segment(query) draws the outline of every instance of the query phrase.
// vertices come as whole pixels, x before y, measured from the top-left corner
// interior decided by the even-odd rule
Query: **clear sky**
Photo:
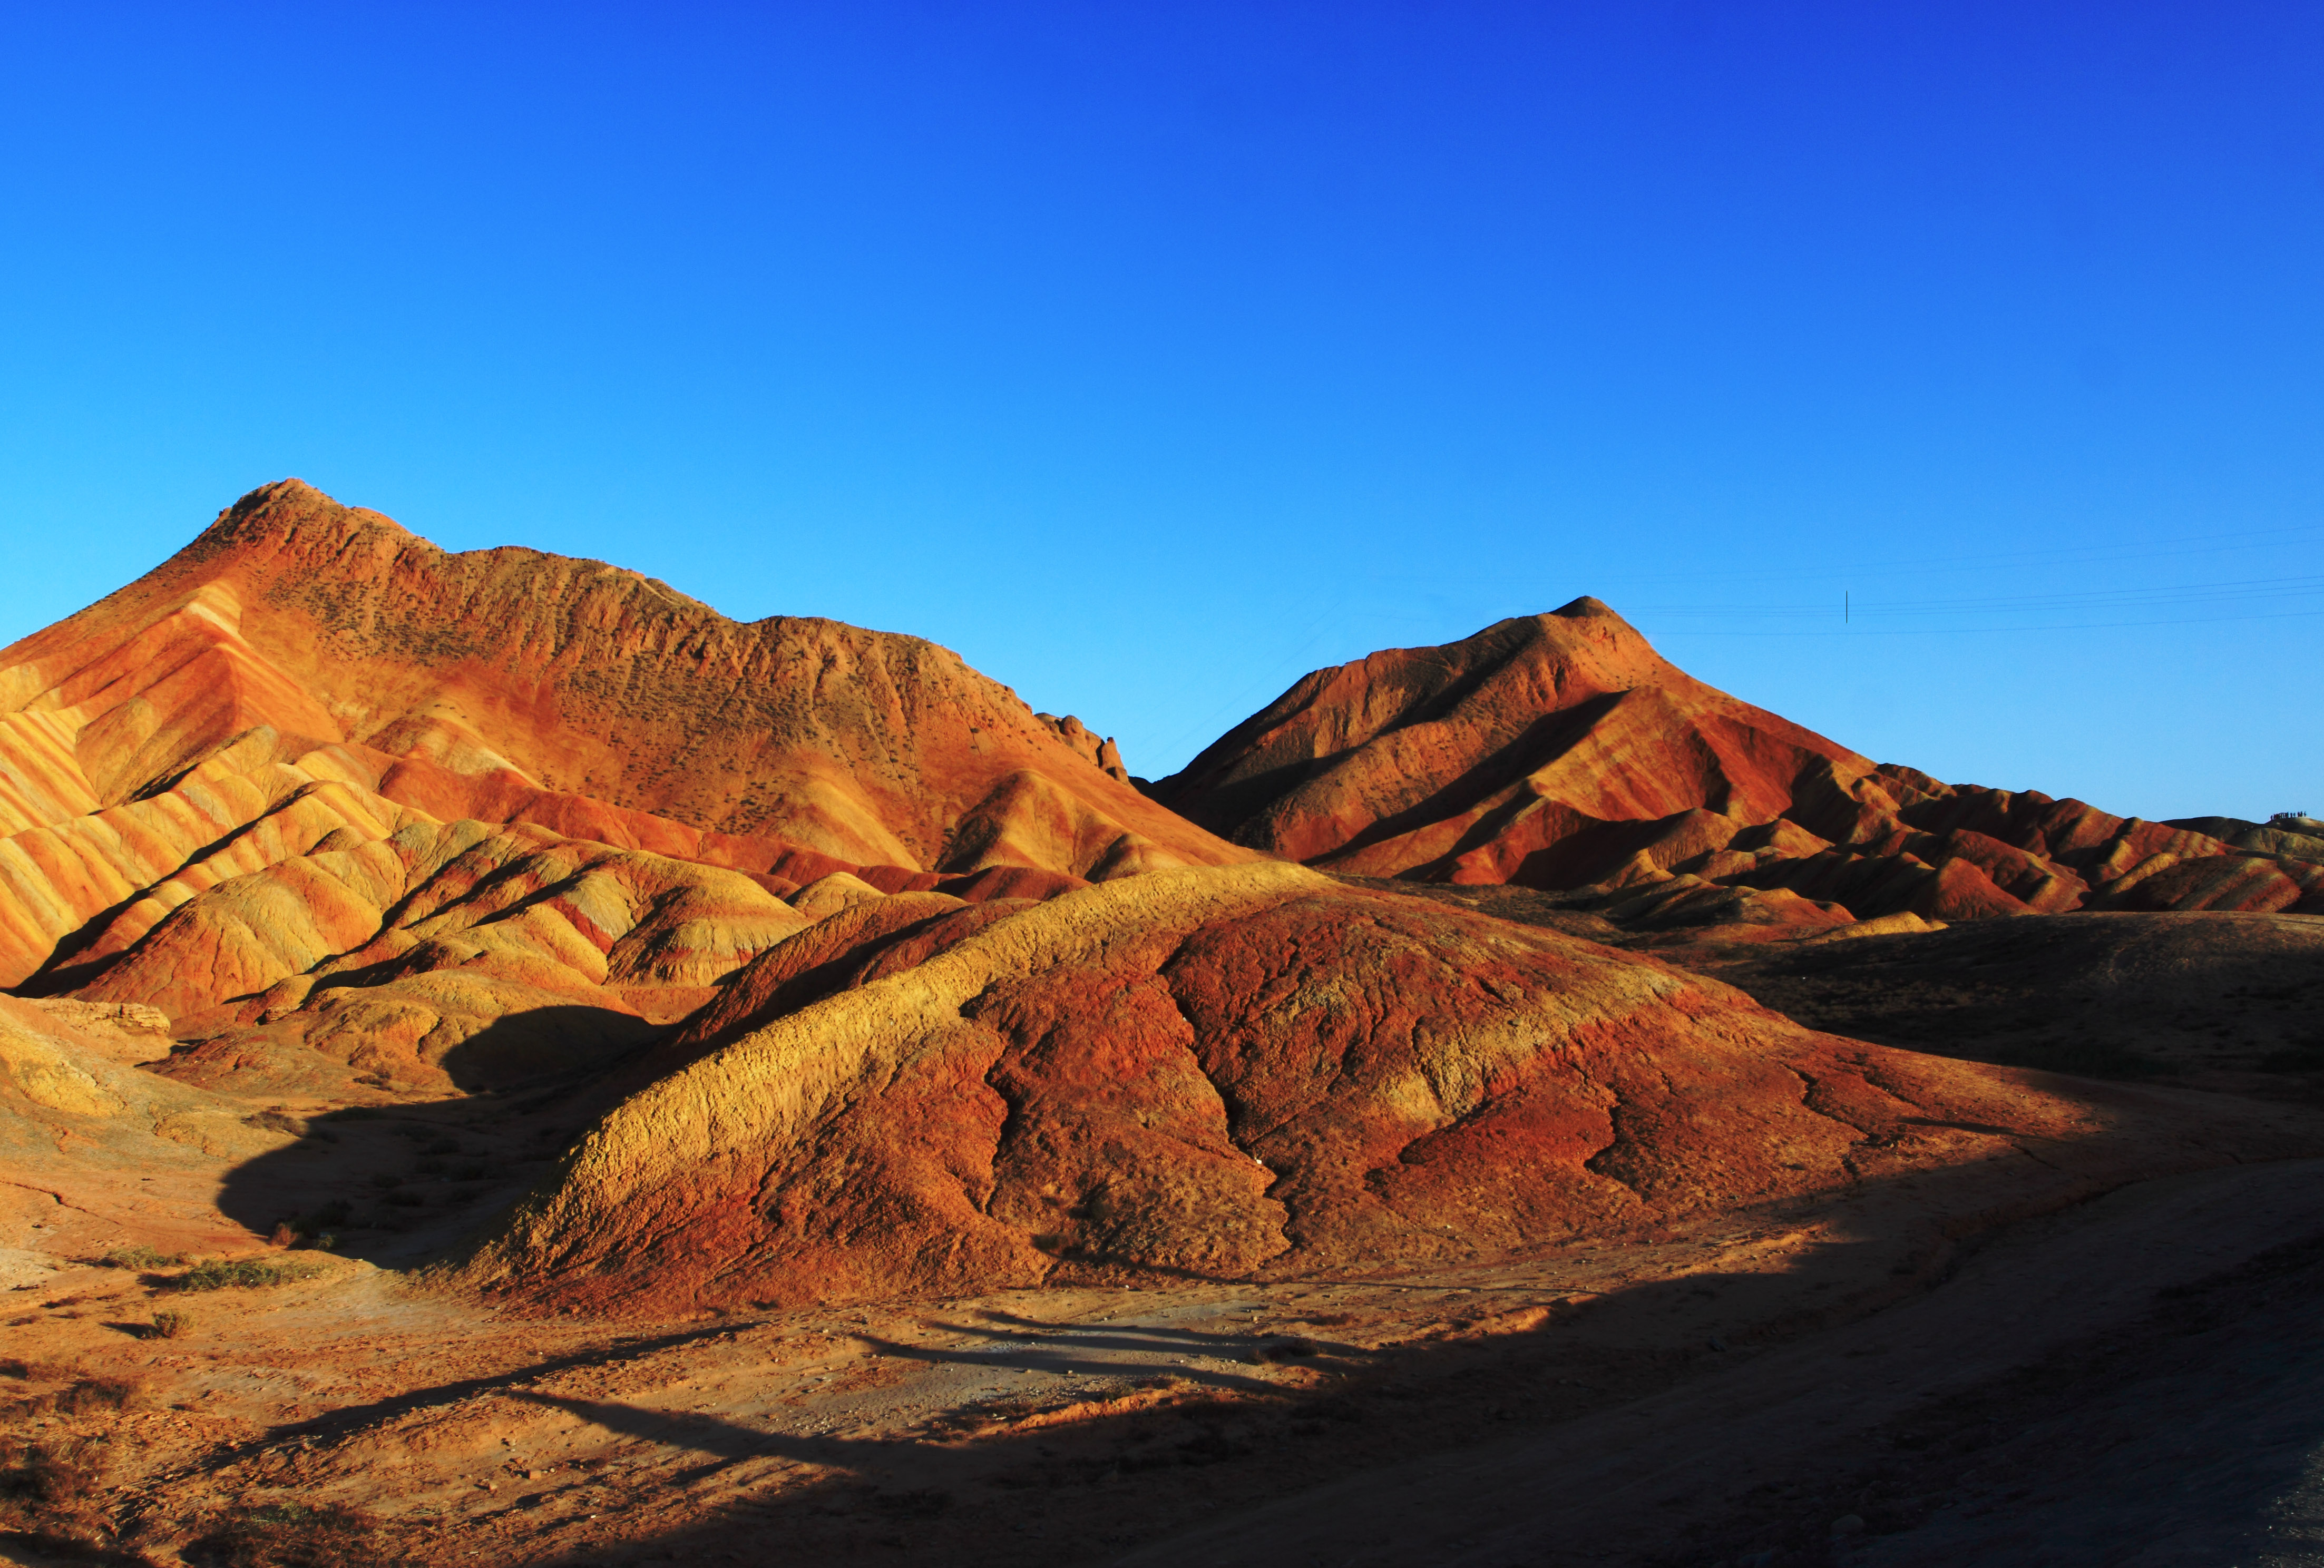
[[[2284,4],[1331,4],[288,5],[0,5],[0,642],[72,611],[165,557],[247,488],[293,474],[456,549],[517,542],[634,566],[740,617],[814,613],[937,639],[1041,706],[1117,735],[1132,771],[1165,774],[1310,668],[1600,595],[1693,673],[1872,754],[1955,779],[2070,795],[2147,817],[2324,807],[2324,5]]]

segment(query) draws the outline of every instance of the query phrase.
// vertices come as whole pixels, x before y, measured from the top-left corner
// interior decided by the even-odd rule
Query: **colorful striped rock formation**
[[[1584,597],[1551,614],[1506,620],[1453,645],[1388,651],[1309,675],[1150,793],[1230,840],[1332,872],[1425,881],[1605,889],[1630,918],[1673,923],[1730,920],[1819,924],[1905,914],[1946,920],[2090,908],[2263,912],[2324,908],[2324,841],[2237,823],[2234,843],[2188,827],[2115,817],[2077,800],[1943,783],[1909,768],[1881,764],[1685,676],[1604,604]]]
[[[710,984],[825,909],[839,885],[818,888],[804,914],[783,900],[840,873],[866,898],[946,883],[971,899],[1047,893],[1158,868],[1253,859],[1148,800],[1128,783],[1110,742],[1043,714],[929,642],[800,617],[740,624],[631,571],[516,549],[449,555],[391,522],[289,480],[246,495],[184,550],[124,590],[0,652],[0,986],[159,1007],[217,1059],[252,1062],[253,1028],[319,1047],[343,1067],[401,1082],[438,1082],[447,1050],[512,1015],[562,1019],[561,1038],[617,1040],[703,1000]],[[537,1055],[504,1028],[505,1056]]]

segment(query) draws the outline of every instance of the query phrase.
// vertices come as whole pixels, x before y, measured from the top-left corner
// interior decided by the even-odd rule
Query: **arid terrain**
[[[457,555],[289,480],[245,495],[169,562],[0,658],[0,1561],[164,1564],[788,1563],[1868,1564],[2324,1563],[2324,1370],[2312,1329],[2324,1243],[2324,823],[2139,819],[1882,764],[1686,677],[1598,600],[1310,675],[1167,780],[1134,779],[1102,733],[1029,706],[935,644],[807,617],[743,623],[621,568],[512,549]]]

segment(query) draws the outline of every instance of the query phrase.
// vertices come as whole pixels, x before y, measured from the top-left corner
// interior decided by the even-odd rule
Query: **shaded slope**
[[[1807,1025],[1901,1047],[2096,1076],[2143,1079],[2259,1096],[2310,1099],[2324,1075],[2324,921],[2298,916],[2205,912],[2133,913],[2102,912],[1880,935],[1784,947],[1728,948],[1702,961],[1707,972]]]

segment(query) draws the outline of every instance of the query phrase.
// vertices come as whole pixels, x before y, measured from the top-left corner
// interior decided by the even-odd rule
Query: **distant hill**
[[[1311,674],[1150,791],[1156,798],[1231,841],[1335,872],[1431,882],[1632,890],[1672,918],[1822,921],[1910,913],[1941,920],[2092,908],[2264,912],[2324,909],[2324,840],[2218,818],[2173,826],[2116,817],[2075,799],[1942,783],[1911,768],[1880,763],[1688,677],[1603,603],[1584,597],[1552,613],[1506,620],[1452,645],[1387,651]]]

